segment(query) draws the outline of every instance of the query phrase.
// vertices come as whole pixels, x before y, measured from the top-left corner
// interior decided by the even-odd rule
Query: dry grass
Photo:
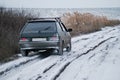
[[[73,30],[74,31],[70,34],[75,35],[77,35],[81,33],[82,34],[94,32],[99,30],[103,27],[108,26],[112,26],[120,24],[120,21],[118,20],[108,20],[107,17],[103,16],[96,16],[92,14],[88,13],[84,13],[82,14],[78,12],[73,12],[75,13],[67,13],[63,15],[62,19],[65,24],[68,28],[72,28]]]
[[[9,57],[18,52],[18,42],[20,29],[22,28],[24,24],[28,19],[32,17],[29,13],[29,15],[24,14],[27,13],[23,10],[20,11],[18,10],[9,9],[3,8],[1,6],[0,11],[0,61],[4,59]]]

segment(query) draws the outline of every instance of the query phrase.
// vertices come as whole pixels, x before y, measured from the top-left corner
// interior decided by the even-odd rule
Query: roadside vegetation
[[[12,56],[17,53],[18,53],[19,49],[18,51],[18,43],[19,35],[18,37],[20,30],[25,23],[28,19],[33,17],[32,15],[27,13],[26,15],[26,12],[23,10],[16,10],[9,8],[9,9],[1,7],[0,8],[0,61],[4,60],[5,58],[7,61],[7,58]]]
[[[82,14],[78,12],[73,12],[75,13],[67,13],[63,15],[62,19],[66,26],[73,29],[72,36],[76,36],[76,35],[89,33],[97,31],[104,27],[109,26],[115,27],[113,26],[118,25],[120,24],[120,20],[110,20],[105,16],[96,16],[90,13],[84,13]]]
[[[19,52],[18,39],[19,41],[19,33],[21,29],[27,20],[34,18],[35,18],[35,15],[32,14],[20,9],[21,10],[10,9],[2,8],[1,6],[0,11],[0,62],[4,60],[6,60],[10,57],[14,55]],[[72,13],[67,13],[63,15],[62,19],[65,24],[68,28],[72,28],[73,29],[72,36],[75,36],[79,34],[84,34],[93,32],[97,31],[106,26],[112,26],[120,24],[120,21],[118,20],[109,20],[104,16],[96,16],[89,13],[83,13],[83,14],[76,12]]]

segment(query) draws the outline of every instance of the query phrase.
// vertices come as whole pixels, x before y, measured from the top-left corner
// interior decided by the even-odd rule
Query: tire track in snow
[[[54,63],[50,65],[45,68],[42,72],[43,73],[45,73],[46,72],[54,66],[57,64],[55,63]],[[41,74],[37,74],[37,78],[36,75],[34,78],[28,79],[31,80],[40,80],[38,79],[42,77]]]
[[[44,69],[42,73],[45,73],[49,70],[58,63],[53,63],[55,64],[52,64],[48,67],[45,69]],[[37,80],[42,77],[41,74],[37,74],[39,75],[36,77],[37,78],[33,80]]]
[[[46,72],[50,69],[55,65],[56,65],[57,62],[60,58],[60,56],[50,56],[47,58],[42,59],[42,61],[40,61],[31,66],[27,68],[26,67],[23,71],[22,69],[22,72],[17,75],[18,77],[17,76],[14,80],[18,79],[21,80],[37,80],[42,77],[41,76],[41,75]],[[29,77],[26,78],[25,74],[26,76],[26,74],[30,74]],[[24,71],[25,70],[26,70],[28,71],[28,72],[24,73]],[[31,70],[32,68],[34,71]],[[22,74],[23,77],[21,77]],[[44,65],[44,63],[45,63],[45,64]],[[29,71],[28,70],[29,70],[31,71]],[[32,73],[33,73],[33,74],[32,75]],[[10,78],[10,80],[11,80],[11,79]]]
[[[108,38],[104,39],[105,36],[100,37],[101,38],[105,40],[101,40],[100,42],[93,46],[93,47],[88,47],[88,48],[90,48],[90,49],[86,50],[86,52],[83,52],[82,54],[78,54],[77,57],[70,61],[69,64],[67,64],[67,66],[65,65],[64,69],[57,74],[56,74],[56,76],[55,75],[53,79],[50,79],[50,80],[56,80],[61,74],[65,70],[65,68],[67,68],[67,66],[69,66],[74,61],[80,57],[85,55],[92,51],[95,50],[95,49],[107,41],[109,40],[116,37],[116,36],[113,36],[113,37],[108,37]],[[107,34],[111,33],[112,31],[114,31],[115,29],[109,30]],[[87,48],[87,45],[86,48]],[[99,37],[98,37],[99,38]],[[78,41],[79,42],[79,41]]]
[[[24,60],[19,62],[19,61],[16,60],[17,63],[13,65],[6,68],[4,68],[5,65],[4,64],[0,67],[1,71],[0,69],[0,75],[2,75],[11,70],[21,66],[22,65],[23,65],[34,60],[38,58],[38,56],[37,56],[30,58],[26,58],[25,62]],[[14,63],[14,61],[11,62]],[[24,58],[19,58],[22,59]],[[2,69],[3,69],[3,70],[2,71]]]
[[[55,56],[50,56],[46,58],[40,60],[38,59],[36,63],[35,61],[31,64],[29,64],[29,63],[25,65],[18,68],[17,69],[16,71],[15,69],[11,71],[8,73],[6,74],[8,75],[5,75],[1,76],[0,80],[7,80],[5,79],[10,80],[37,80],[37,78],[40,78],[42,73],[43,73],[48,70],[55,65],[58,60],[59,60],[60,56],[59,56],[53,55]]]
[[[83,53],[80,55],[78,57],[86,54],[90,52],[91,51],[92,51],[105,42],[111,39],[112,38],[113,38],[115,37],[112,37],[108,38],[102,41],[96,45],[92,48],[88,50],[86,51],[88,52]]]
[[[29,57],[24,57],[17,59],[13,61],[11,61],[0,66],[0,75],[2,75],[13,69],[15,69],[26,64],[38,59],[42,60],[43,59],[49,57],[49,53],[48,55],[39,55],[39,53],[34,53],[28,56]],[[50,53],[46,51],[42,53],[47,53],[45,52]]]
[[[60,65],[59,69],[58,67],[57,70],[54,71],[56,71],[54,75],[53,73],[53,75],[49,80],[55,80],[60,76],[62,72],[64,72],[65,69],[74,61],[80,57],[89,53],[90,52],[94,50],[102,44],[107,41],[115,37],[110,37],[108,38],[103,40],[98,43],[98,44],[91,48],[91,47],[87,50],[85,51],[87,52],[84,52],[81,54],[76,55],[73,59],[69,60],[64,63],[60,64]],[[44,75],[45,78],[45,74],[48,75],[45,73],[44,72],[43,76],[39,77],[40,78],[35,79],[38,80],[43,80],[41,79],[46,80],[48,79],[44,79],[43,77]],[[55,66],[54,64],[55,67],[58,63],[59,64],[58,62]],[[52,69],[51,67],[49,70]],[[63,61],[62,59],[61,63]],[[87,48],[87,47],[86,46],[86,48]],[[61,66],[61,65],[62,65],[63,66]]]
[[[49,70],[54,66],[57,65],[55,64],[57,63],[53,64],[49,67],[44,70],[43,73],[45,73]]]
[[[88,54],[89,52],[94,50],[99,46],[105,42],[115,37],[111,37],[107,39],[102,41],[98,44],[96,45],[92,48],[88,50],[80,55],[79,54],[76,58],[69,62],[65,65],[63,66],[65,67],[61,68],[60,72],[57,74],[56,75],[53,79],[50,80],[56,80],[65,69],[68,65],[69,67],[69,64],[73,62],[75,60],[84,55]]]

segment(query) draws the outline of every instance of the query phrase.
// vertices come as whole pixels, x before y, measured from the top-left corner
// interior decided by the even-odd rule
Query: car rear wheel
[[[70,42],[67,47],[66,50],[68,52],[72,51],[71,50],[71,42]]]
[[[58,50],[58,55],[63,55],[63,42],[61,42]]]
[[[23,51],[22,49],[21,54],[22,52],[22,56],[28,56],[29,52],[30,51],[25,50],[27,51]]]

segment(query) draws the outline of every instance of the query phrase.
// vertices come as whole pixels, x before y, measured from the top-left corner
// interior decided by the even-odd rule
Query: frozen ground
[[[102,29],[102,31],[100,31],[93,33],[72,38],[72,51],[68,53],[66,52],[61,56],[57,55],[53,55],[45,56],[44,57],[38,53],[28,57],[20,57],[19,59],[0,65],[0,80],[120,80],[120,26],[115,26],[117,27],[107,27]]]

